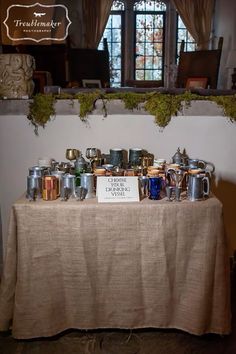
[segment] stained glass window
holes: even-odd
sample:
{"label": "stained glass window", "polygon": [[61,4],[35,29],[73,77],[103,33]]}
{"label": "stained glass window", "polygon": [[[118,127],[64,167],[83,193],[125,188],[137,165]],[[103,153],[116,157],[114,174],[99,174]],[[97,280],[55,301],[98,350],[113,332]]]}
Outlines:
{"label": "stained glass window", "polygon": [[[164,40],[165,24],[165,12],[155,10],[160,7],[164,7],[155,1],[147,2],[142,1],[142,3],[136,5],[135,18],[135,80],[161,80],[163,77]],[[143,8],[145,10],[138,10]]]}
{"label": "stained glass window", "polygon": [[[107,38],[110,61],[110,83],[112,87],[120,87],[125,78],[123,70],[124,66],[124,57],[129,58],[128,62],[130,66],[125,75],[137,80],[163,80],[165,64],[164,66],[165,51],[169,51],[170,48],[165,47],[166,35],[166,21],[172,17],[166,15],[170,9],[167,5],[169,0],[136,0],[115,0],[113,4],[109,18],[100,44],[99,49],[103,49],[103,38]],[[174,18],[172,25],[176,27],[176,59],[178,57],[181,41],[184,40],[185,44],[185,51],[195,50],[196,46],[195,42],[187,30],[178,14]],[[124,20],[126,11],[129,11],[127,18],[132,21],[126,26]],[[126,44],[123,39],[129,39]],[[173,40],[168,42],[174,43]]]}
{"label": "stained glass window", "polygon": [[123,14],[124,6],[123,2],[119,1],[114,1],[108,21],[101,41],[99,45],[98,49],[103,49],[103,38],[107,39],[108,48],[109,52],[110,70],[110,85],[113,87],[117,87],[121,86],[121,79],[122,75],[121,71],[122,67],[122,34]]}
{"label": "stained glass window", "polygon": [[177,17],[177,54],[179,54],[181,43],[183,40],[185,44],[184,48],[184,51],[192,51],[196,50],[196,42],[187,30],[180,16],[178,14]]}

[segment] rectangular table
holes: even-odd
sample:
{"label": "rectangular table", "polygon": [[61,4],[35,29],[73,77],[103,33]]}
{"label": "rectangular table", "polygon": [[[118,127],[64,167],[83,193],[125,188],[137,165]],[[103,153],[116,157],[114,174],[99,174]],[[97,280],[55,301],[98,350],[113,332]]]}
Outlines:
{"label": "rectangular table", "polygon": [[130,203],[98,204],[96,198],[79,202],[72,200],[63,203],[59,200],[47,202],[43,201],[31,202],[23,198],[14,203],[11,214],[3,277],[0,292],[0,330],[7,330],[12,320],[12,333],[15,338],[30,338],[54,335],[68,328],[90,329],[103,328],[177,328],[199,335],[206,333],[228,334],[230,330],[230,294],[229,271],[222,216],[222,205],[214,196],[204,201],[192,202],[185,200],[181,202],[155,201],[145,199],[141,202]]}

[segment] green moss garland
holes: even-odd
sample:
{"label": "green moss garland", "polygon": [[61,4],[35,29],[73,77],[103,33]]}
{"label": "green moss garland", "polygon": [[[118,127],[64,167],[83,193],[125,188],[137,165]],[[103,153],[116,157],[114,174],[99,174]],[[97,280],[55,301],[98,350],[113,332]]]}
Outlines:
{"label": "green moss garland", "polygon": [[80,104],[80,110],[79,115],[82,121],[86,120],[86,118],[90,112],[91,113],[94,110],[96,101],[102,96],[100,92],[101,91],[94,91],[90,92],[77,94],[76,93],[75,98],[77,98]]}
{"label": "green moss garland", "polygon": [[236,122],[236,95],[222,96],[204,96],[192,93],[188,90],[182,94],[167,94],[158,92],[144,93],[127,92],[123,93],[106,93],[97,90],[95,91],[79,93],[75,95],[63,94],[54,96],[50,95],[39,94],[35,95],[31,103],[30,101],[28,118],[33,125],[36,134],[38,134],[38,127],[41,126],[44,128],[46,124],[55,114],[54,105],[57,99],[72,99],[78,99],[80,106],[79,116],[82,121],[86,120],[88,115],[95,109],[96,100],[102,100],[103,106],[104,116],[107,115],[106,103],[114,99],[118,99],[123,101],[126,109],[132,110],[134,109],[138,109],[142,106],[145,110],[155,117],[155,121],[158,126],[162,128],[166,127],[169,123],[172,116],[175,116],[182,111],[183,107],[191,105],[191,101],[198,100],[202,100],[211,101],[222,107],[224,115],[229,118],[232,122]]}
{"label": "green moss garland", "polygon": [[211,101],[213,101],[218,105],[223,107],[224,115],[228,117],[232,123],[236,121],[236,95],[231,95],[233,96],[211,96]]}
{"label": "green moss garland", "polygon": [[37,136],[38,134],[38,130],[39,126],[45,128],[46,123],[51,120],[51,118],[55,116],[55,105],[54,105],[56,100],[55,96],[51,95],[37,94],[33,97],[33,99],[29,104],[29,112],[27,116],[27,117],[30,121],[30,122],[34,127],[34,131]]}

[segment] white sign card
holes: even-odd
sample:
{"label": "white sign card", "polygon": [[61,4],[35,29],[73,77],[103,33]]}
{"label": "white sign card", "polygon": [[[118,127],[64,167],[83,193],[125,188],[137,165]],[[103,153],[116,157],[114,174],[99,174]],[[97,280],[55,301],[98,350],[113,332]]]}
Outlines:
{"label": "white sign card", "polygon": [[107,177],[99,176],[97,179],[97,192],[98,202],[135,202],[140,201],[138,177],[132,176],[111,176]]}

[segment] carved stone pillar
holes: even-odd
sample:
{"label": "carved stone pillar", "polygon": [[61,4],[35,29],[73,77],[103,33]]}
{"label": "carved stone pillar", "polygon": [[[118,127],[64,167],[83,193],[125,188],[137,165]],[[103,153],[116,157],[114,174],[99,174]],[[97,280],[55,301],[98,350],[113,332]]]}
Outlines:
{"label": "carved stone pillar", "polygon": [[0,96],[6,98],[27,98],[32,96],[34,88],[34,83],[32,79],[35,66],[35,62],[34,58],[30,55],[26,54],[18,54],[0,54]]}

